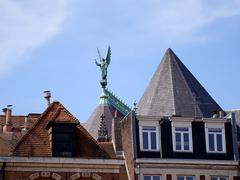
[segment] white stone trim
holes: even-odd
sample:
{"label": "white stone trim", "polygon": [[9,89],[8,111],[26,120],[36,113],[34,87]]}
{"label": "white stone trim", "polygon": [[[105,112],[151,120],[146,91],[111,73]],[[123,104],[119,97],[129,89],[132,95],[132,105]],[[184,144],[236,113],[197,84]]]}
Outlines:
{"label": "white stone trim", "polygon": [[111,159],[94,159],[76,158],[72,158],[54,157],[20,157],[8,156],[10,157],[4,156],[6,157],[0,157],[0,162],[5,162],[10,163],[8,162],[17,163],[48,163],[67,164],[83,164],[88,165],[86,164],[104,165],[124,165],[124,161],[123,160]]}
{"label": "white stone trim", "polygon": [[79,172],[102,173],[118,173],[120,172],[120,168],[124,165],[124,161],[122,160],[113,160],[91,159],[69,158],[61,158],[41,157],[0,157],[0,162],[6,162],[7,164],[5,170],[8,171],[20,171],[29,172],[27,171],[36,172]]}
{"label": "white stone trim", "polygon": [[202,121],[208,123],[212,123],[223,124],[228,121],[230,120],[226,118],[203,118]]}
{"label": "white stone trim", "polygon": [[186,164],[191,165],[225,165],[238,166],[238,161],[230,160],[207,160],[189,159],[180,159],[182,160],[176,159],[164,159],[146,158],[138,158],[137,160],[136,158],[136,163],[151,164],[176,164],[181,165]]}

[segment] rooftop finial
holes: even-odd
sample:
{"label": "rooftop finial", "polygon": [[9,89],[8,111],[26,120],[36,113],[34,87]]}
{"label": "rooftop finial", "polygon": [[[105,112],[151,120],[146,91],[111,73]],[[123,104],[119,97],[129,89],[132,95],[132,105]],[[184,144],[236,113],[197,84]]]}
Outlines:
{"label": "rooftop finial", "polygon": [[111,58],[111,49],[109,45],[108,48],[107,55],[105,59],[103,58],[102,57],[99,49],[97,49],[99,56],[99,61],[98,63],[95,59],[95,64],[100,67],[102,79],[101,79],[100,83],[102,87],[103,88],[105,89],[107,85],[107,73],[108,65],[110,64]]}
{"label": "rooftop finial", "polygon": [[136,99],[133,104],[134,105],[134,109],[133,109],[136,113],[137,108],[137,104]]}
{"label": "rooftop finial", "polygon": [[100,142],[104,142],[108,141],[108,132],[106,128],[106,126],[105,117],[103,113],[101,116],[100,129],[98,131],[98,141]]}

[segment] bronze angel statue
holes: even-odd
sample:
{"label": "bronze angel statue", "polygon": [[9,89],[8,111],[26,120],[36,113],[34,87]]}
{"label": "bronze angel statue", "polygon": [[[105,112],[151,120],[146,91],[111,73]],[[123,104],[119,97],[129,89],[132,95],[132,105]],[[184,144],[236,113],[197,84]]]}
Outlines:
{"label": "bronze angel statue", "polygon": [[110,45],[108,48],[107,55],[105,59],[103,58],[102,57],[100,52],[98,48],[97,51],[98,49],[99,61],[98,63],[95,59],[95,64],[100,67],[101,71],[102,79],[102,81],[107,81],[107,70],[109,63],[110,65],[111,57],[111,50]]}

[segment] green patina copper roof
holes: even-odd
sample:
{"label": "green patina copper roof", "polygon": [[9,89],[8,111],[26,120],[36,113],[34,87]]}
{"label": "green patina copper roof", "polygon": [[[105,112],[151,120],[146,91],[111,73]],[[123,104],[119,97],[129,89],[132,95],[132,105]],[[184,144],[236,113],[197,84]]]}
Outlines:
{"label": "green patina copper roof", "polygon": [[100,100],[99,104],[106,104],[111,105],[121,112],[121,113],[125,115],[129,112],[130,112],[131,108],[128,106],[121,100],[115,96],[112,92],[108,90],[103,88],[102,91],[102,93],[100,97]]}

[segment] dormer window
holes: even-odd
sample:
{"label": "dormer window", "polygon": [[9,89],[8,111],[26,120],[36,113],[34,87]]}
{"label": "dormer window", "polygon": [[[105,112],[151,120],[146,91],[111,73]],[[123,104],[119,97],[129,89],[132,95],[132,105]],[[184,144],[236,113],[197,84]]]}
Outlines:
{"label": "dormer window", "polygon": [[177,152],[192,152],[193,147],[192,146],[192,135],[191,122],[179,122],[175,123],[173,122],[172,132],[173,142],[173,150]]}
{"label": "dormer window", "polygon": [[52,140],[52,148],[53,156],[60,157],[72,157],[74,154],[74,130],[75,126],[73,124],[55,123],[52,128],[53,128],[52,135],[53,139]]}
{"label": "dormer window", "polygon": [[140,128],[140,142],[141,150],[144,151],[157,151],[159,150],[158,141],[158,132],[156,127],[152,126],[143,126],[141,127]]}
{"label": "dormer window", "polygon": [[223,128],[207,128],[206,131],[207,131],[206,136],[207,148],[207,152],[212,153],[224,153],[226,152],[225,145],[225,132]]}

